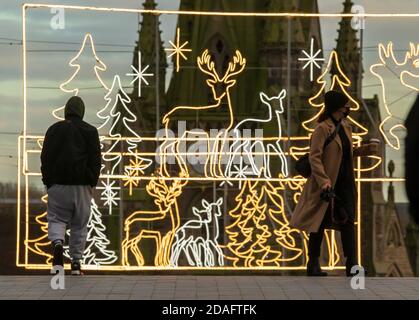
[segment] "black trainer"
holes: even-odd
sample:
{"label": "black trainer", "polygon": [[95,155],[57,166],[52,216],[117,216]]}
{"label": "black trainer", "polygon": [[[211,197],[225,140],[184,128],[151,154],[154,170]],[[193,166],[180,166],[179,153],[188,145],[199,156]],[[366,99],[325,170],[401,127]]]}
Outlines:
{"label": "black trainer", "polygon": [[63,260],[63,245],[61,241],[57,241],[53,243],[53,264],[52,262],[53,267],[51,270],[51,274],[57,274],[58,272],[57,268],[63,268],[64,265]]}
{"label": "black trainer", "polygon": [[72,261],[71,264],[71,275],[84,275],[84,274],[81,269],[81,266],[79,261]]}

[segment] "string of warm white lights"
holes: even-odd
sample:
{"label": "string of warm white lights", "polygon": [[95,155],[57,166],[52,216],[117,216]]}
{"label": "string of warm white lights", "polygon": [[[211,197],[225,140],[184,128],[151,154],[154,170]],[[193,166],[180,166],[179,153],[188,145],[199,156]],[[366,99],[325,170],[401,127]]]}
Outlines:
{"label": "string of warm white lights", "polygon": [[[134,159],[159,155],[176,157],[179,164],[179,172],[175,176],[162,167],[161,174],[147,175],[139,169],[140,161],[130,163],[124,170],[130,169],[133,174],[116,174],[109,172],[101,175],[101,179],[122,180],[130,192],[142,180],[147,181],[146,190],[155,205],[155,211],[133,211],[124,221],[125,236],[122,243],[121,265],[88,265],[87,269],[98,270],[170,270],[174,266],[180,270],[188,270],[216,268],[220,270],[305,270],[304,257],[307,252],[307,235],[289,227],[281,192],[286,186],[292,193],[292,197],[296,203],[306,179],[297,176],[287,178],[288,168],[282,168],[282,176],[268,175],[269,160],[265,160],[262,166],[257,166],[258,176],[247,176],[243,165],[237,176],[231,176],[221,169],[221,157],[235,157],[240,151],[235,148],[226,152],[223,147],[228,141],[239,142],[248,146],[245,150],[249,156],[278,156],[282,159],[291,156],[295,159],[307,151],[303,144],[309,143],[310,127],[306,137],[281,137],[280,121],[278,121],[279,135],[268,137],[229,137],[225,135],[194,137],[188,137],[189,132],[181,136],[159,138],[155,137],[139,137],[134,129],[128,136],[110,136],[103,140],[111,145],[127,142],[131,148],[127,151],[109,150],[107,155],[121,160],[134,155]],[[100,12],[140,13],[158,15],[200,15],[234,17],[282,17],[286,18],[307,17],[419,17],[419,14],[320,14],[302,13],[208,12],[153,10],[38,4],[24,4],[22,8],[23,32],[22,42],[24,78],[24,134],[19,138],[18,159],[18,189],[22,176],[25,184],[25,214],[21,215],[21,210],[18,205],[18,222],[25,221],[24,228],[18,223],[17,251],[16,264],[23,267],[40,269],[49,268],[46,264],[34,263],[30,256],[34,251],[26,247],[23,254],[20,247],[22,237],[25,241],[31,239],[27,223],[30,219],[29,212],[29,179],[41,174],[29,167],[29,156],[40,152],[43,137],[27,134],[27,60],[26,17],[28,9],[43,8],[59,8]],[[184,214],[178,207],[181,195],[188,181],[240,182],[241,197],[236,199],[236,208],[223,213],[221,203],[202,200],[204,210],[200,213],[211,214],[211,219],[198,218],[181,225],[180,215]],[[206,84],[212,89],[217,82],[230,89],[237,84],[233,77],[245,70],[246,59],[237,51],[224,76],[219,76],[208,52],[197,59],[199,69],[210,77]],[[218,245],[217,240],[219,233],[218,224],[213,238],[209,237],[207,222],[216,223],[218,214],[228,214],[236,220],[228,230],[227,236],[229,240],[225,246]],[[402,182],[403,178],[367,178],[363,174],[378,167],[383,159],[379,157],[372,157],[373,163],[368,167],[363,167],[358,159],[355,170],[358,194],[362,183],[387,182]],[[204,156],[208,158],[205,176],[190,176],[182,157],[189,155]],[[323,269],[330,270],[342,269],[334,232],[325,233],[330,262]],[[348,88],[351,84],[340,68],[337,53],[331,52],[327,70],[332,62],[337,64],[339,75],[332,79],[331,87]],[[146,266],[141,241],[146,238],[153,239],[157,242],[153,266]],[[202,109],[198,106],[175,107],[165,115],[163,122],[166,132],[175,118],[174,113],[178,110],[195,112],[221,106],[216,104]],[[158,152],[141,152],[128,143],[146,141],[165,144],[166,148]],[[180,150],[180,141],[207,142],[208,149],[202,152],[185,152]],[[182,51],[187,43],[180,44],[180,30],[176,28],[176,37],[171,50],[177,61],[176,66],[178,72],[180,58],[185,58]],[[224,102],[229,109],[230,118],[234,120],[233,106],[227,89],[221,94],[214,92],[214,98]],[[255,149],[257,143],[275,146],[286,141],[297,144],[287,150],[266,148],[261,151]],[[358,198],[356,223],[358,244],[357,251],[360,260],[361,199]],[[327,86],[320,77],[317,82],[320,86],[319,94],[309,100],[313,107],[323,107],[316,100]],[[367,129],[361,126],[361,135],[354,136],[354,145],[360,146]],[[269,228],[264,220],[268,216],[275,220],[279,228]],[[188,237],[189,231],[187,227],[194,225],[201,235]],[[179,253],[186,253],[188,266],[180,266]],[[262,101],[267,107],[273,97],[265,96]],[[355,100],[349,97],[353,103],[352,111],[357,111],[359,106]],[[234,127],[232,121],[220,129],[230,129]],[[233,261],[233,266],[225,266],[226,260]],[[36,148],[30,145],[31,140],[38,142]],[[276,241],[277,247],[271,247],[270,241]],[[266,197],[271,204],[269,208],[264,202]],[[31,241],[31,245],[36,251],[38,247]],[[20,204],[20,192],[17,197]],[[238,234],[245,236],[239,239]]]}

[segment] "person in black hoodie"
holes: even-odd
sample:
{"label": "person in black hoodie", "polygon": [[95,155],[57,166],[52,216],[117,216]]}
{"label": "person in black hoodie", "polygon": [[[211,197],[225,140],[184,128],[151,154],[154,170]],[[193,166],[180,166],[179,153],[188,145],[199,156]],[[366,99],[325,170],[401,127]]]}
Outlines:
{"label": "person in black hoodie", "polygon": [[407,195],[410,203],[409,210],[410,208],[410,213],[416,224],[419,224],[419,168],[418,164],[419,154],[419,94],[409,113],[405,122],[405,126],[407,130],[407,135],[405,141],[405,175],[406,179],[405,182]]}
{"label": "person in black hoodie", "polygon": [[87,225],[90,214],[92,192],[98,181],[101,167],[101,155],[99,137],[97,129],[82,120],[84,115],[85,109],[84,103],[80,97],[74,96],[68,100],[65,106],[65,120],[53,124],[46,132],[41,155],[41,164],[42,180],[47,189],[48,197],[47,219],[48,223],[48,238],[52,241],[53,251],[53,274],[58,266],[63,266],[63,246],[67,227],[71,229],[69,244],[72,274],[77,275],[82,274],[80,264],[85,246],[87,234]]}

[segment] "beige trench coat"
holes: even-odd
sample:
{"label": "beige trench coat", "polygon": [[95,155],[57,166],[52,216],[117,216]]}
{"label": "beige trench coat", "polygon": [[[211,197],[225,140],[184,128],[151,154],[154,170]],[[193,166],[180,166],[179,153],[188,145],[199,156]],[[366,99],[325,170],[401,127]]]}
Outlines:
{"label": "beige trench coat", "polygon": [[[323,151],[324,144],[327,137],[331,135],[335,129],[333,121],[329,118],[316,126],[311,138],[309,159],[312,172],[305,185],[301,195],[292,215],[290,222],[290,226],[308,232],[317,232],[322,222],[328,206],[328,203],[320,199],[321,189],[326,183],[330,183],[334,187],[338,175],[342,157],[342,146],[340,137],[337,134],[335,138]],[[346,120],[342,120],[342,125],[349,139],[351,148],[351,153],[353,156],[350,160],[351,166],[353,171],[353,158],[370,154],[368,145],[353,148],[352,139],[352,129],[350,125]]]}

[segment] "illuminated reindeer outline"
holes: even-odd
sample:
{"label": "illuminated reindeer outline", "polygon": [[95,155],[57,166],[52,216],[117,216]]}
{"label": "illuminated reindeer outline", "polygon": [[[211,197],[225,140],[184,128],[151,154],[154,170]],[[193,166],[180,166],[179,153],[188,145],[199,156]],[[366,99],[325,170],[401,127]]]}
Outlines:
{"label": "illuminated reindeer outline", "polygon": [[[219,198],[216,202],[210,203],[204,199],[202,200],[203,210],[199,210],[195,207],[192,208],[192,212],[198,218],[193,220],[189,220],[176,231],[175,238],[172,247],[172,251],[170,259],[172,266],[177,267],[179,258],[182,252],[184,252],[188,261],[189,265],[194,266],[203,267],[201,266],[210,267],[216,265],[216,254],[218,257],[218,266],[224,266],[224,258],[222,250],[218,244],[219,228],[218,218],[222,215],[221,206],[223,202],[223,198]],[[194,236],[194,230],[200,230],[202,235],[198,236]],[[204,255],[204,261],[202,264],[202,252]],[[211,234],[211,227],[215,234]]]}
{"label": "illuminated reindeer outline", "polygon": [[[150,181],[146,188],[148,194],[155,198],[154,202],[158,209],[154,211],[136,211],[127,218],[124,223],[125,238],[122,243],[122,264],[129,267],[129,253],[133,253],[138,266],[144,266],[145,262],[138,243],[144,238],[153,238],[156,242],[156,253],[154,261],[156,266],[169,266],[170,253],[172,244],[176,231],[180,225],[180,218],[177,200],[182,193],[183,188],[187,183],[187,175],[183,172],[181,172],[179,179],[173,180],[171,185],[168,185],[165,180],[159,179]],[[154,230],[156,226],[150,227],[150,221],[154,224],[161,224],[164,228],[169,224],[171,228],[164,234],[160,231]],[[135,225],[137,231],[135,236],[131,238],[131,232]]]}
{"label": "illuminated reindeer outline", "polygon": [[[244,70],[246,63],[246,59],[242,57],[240,51],[236,50],[233,62],[230,62],[227,70],[221,79],[218,74],[215,67],[208,50],[205,50],[202,55],[197,58],[197,64],[200,70],[212,78],[206,80],[207,85],[211,88],[215,104],[204,106],[177,106],[167,113],[163,118],[162,122],[165,128],[165,135],[166,139],[160,147],[160,174],[163,176],[170,176],[166,166],[167,154],[168,149],[174,155],[182,171],[188,172],[187,166],[180,154],[180,142],[186,138],[191,131],[186,130],[181,137],[177,137],[176,139],[168,140],[169,134],[172,118],[179,119],[176,115],[177,112],[182,113],[187,110],[196,112],[198,110],[211,110],[227,105],[229,116],[226,126],[218,133],[212,146],[211,146],[208,132],[202,133],[207,143],[207,148],[209,155],[206,159],[205,166],[205,176],[221,177],[223,174],[221,167],[221,162],[222,152],[229,130],[233,127],[234,117],[233,108],[230,95],[230,89],[236,84],[236,80],[230,79],[239,74]],[[223,84],[224,91],[221,93],[217,93],[216,86],[218,83]],[[198,133],[194,132],[195,136]]]}
{"label": "illuminated reindeer outline", "polygon": [[400,82],[406,87],[419,92],[419,86],[413,86],[408,83],[408,77],[414,78],[419,80],[419,73],[417,76],[405,68],[411,60],[413,68],[419,69],[419,44],[410,43],[410,51],[406,52],[404,59],[400,63],[396,57],[394,56],[393,43],[390,42],[385,46],[379,43],[378,50],[380,62],[371,66],[370,71],[372,74],[379,78],[382,89],[382,96],[385,109],[386,115],[380,124],[379,129],[387,144],[395,150],[400,150],[400,141],[394,132],[396,129],[401,128],[405,129],[404,125],[396,118],[393,115],[387,99],[388,91],[384,78],[379,73],[381,68],[387,68],[389,62],[394,63]]}
{"label": "illuminated reindeer outline", "polygon": [[[270,169],[270,152],[276,153],[281,160],[281,172],[284,176],[288,176],[287,160],[280,144],[280,140],[282,136],[281,115],[284,111],[283,100],[286,96],[286,90],[284,89],[276,96],[268,97],[265,93],[261,92],[259,93],[260,100],[268,109],[268,119],[256,119],[252,118],[244,119],[236,125],[232,131],[236,139],[230,148],[231,155],[228,163],[226,167],[226,176],[230,177],[233,162],[237,153],[242,149],[249,160],[249,162],[252,168],[251,172],[260,177],[263,171],[264,178],[270,178],[272,177]],[[246,123],[255,122],[261,124],[268,124],[273,121],[276,121],[276,125],[278,129],[278,139],[274,142],[269,141],[265,147],[263,141],[257,140],[252,143],[250,139],[239,139],[241,136],[241,126]],[[263,166],[258,168],[252,152],[256,149],[257,146],[262,154]],[[276,111],[272,105],[272,101],[279,100],[279,107]],[[272,115],[274,110],[275,116]],[[239,161],[243,161],[242,157]]]}

